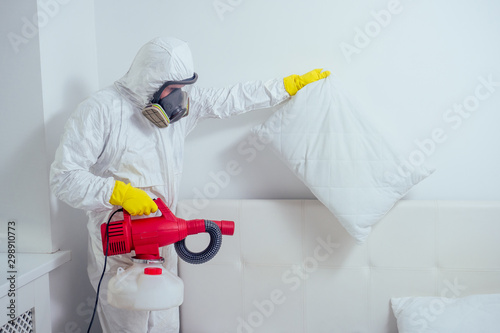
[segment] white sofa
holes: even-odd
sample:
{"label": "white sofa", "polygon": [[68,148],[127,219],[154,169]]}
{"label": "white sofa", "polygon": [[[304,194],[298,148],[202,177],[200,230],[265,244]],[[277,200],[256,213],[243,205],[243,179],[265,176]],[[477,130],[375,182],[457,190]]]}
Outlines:
{"label": "white sofa", "polygon": [[[224,236],[221,250],[213,260],[203,265],[192,265],[179,261],[180,275],[185,284],[185,299],[181,309],[181,329],[183,333],[266,332],[311,332],[349,332],[386,333],[397,332],[396,321],[389,302],[392,297],[415,296],[433,296],[460,297],[473,294],[500,293],[500,202],[468,201],[401,201],[376,225],[366,244],[358,245],[345,231],[335,218],[318,200],[215,200],[199,210],[193,201],[185,200],[178,205],[177,216],[189,219],[196,218],[234,220],[236,224],[235,236]],[[202,249],[206,246],[208,237],[204,234],[187,237],[187,245],[193,250]]]}

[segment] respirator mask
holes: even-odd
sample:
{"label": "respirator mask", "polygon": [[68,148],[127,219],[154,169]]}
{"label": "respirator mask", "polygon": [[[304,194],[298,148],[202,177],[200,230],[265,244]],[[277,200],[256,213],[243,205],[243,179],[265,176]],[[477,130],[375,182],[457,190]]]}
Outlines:
{"label": "respirator mask", "polygon": [[177,81],[166,81],[153,96],[151,101],[142,111],[143,115],[155,125],[160,128],[168,127],[166,126],[177,121],[188,115],[189,111],[189,98],[187,92],[183,92],[181,88],[174,88],[165,98],[160,98],[161,95],[164,89],[172,85],[189,85],[194,83],[197,81],[198,75],[194,73],[193,77],[185,80]]}

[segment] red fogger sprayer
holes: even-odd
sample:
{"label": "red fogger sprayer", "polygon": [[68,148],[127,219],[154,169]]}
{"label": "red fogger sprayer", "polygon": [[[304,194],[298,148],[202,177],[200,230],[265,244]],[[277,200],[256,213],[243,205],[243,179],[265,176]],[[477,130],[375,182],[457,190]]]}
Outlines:
{"label": "red fogger sprayer", "polygon": [[[121,210],[115,211],[110,217],[107,223],[101,224],[101,231],[103,250],[105,257],[104,266],[97,290],[96,305],[102,280],[106,271],[107,256],[125,254],[135,251],[135,255],[132,259],[132,265],[127,267],[114,267],[109,280],[107,290],[107,300],[110,305],[119,308],[133,310],[162,310],[180,306],[183,301],[184,286],[182,280],[163,266],[164,260],[160,255],[159,248],[173,243],[180,258],[191,264],[200,264],[211,260],[219,251],[222,241],[222,235],[233,235],[235,226],[233,221],[213,221],[200,219],[186,220],[176,217],[160,198],[154,199],[162,215],[153,217],[141,218],[132,220],[130,214],[123,208],[123,220],[117,221],[111,221],[114,214]],[[186,248],[185,239],[188,235],[198,234],[206,231],[210,236],[210,242],[206,249],[197,253],[193,253]],[[89,331],[95,315],[95,308],[89,327]]]}
{"label": "red fogger sprayer", "polygon": [[[173,243],[180,258],[189,263],[196,264],[204,263],[210,260],[216,255],[220,248],[222,240],[222,235],[234,235],[234,221],[213,221],[200,219],[186,220],[176,217],[160,198],[154,200],[162,214],[161,216],[136,219],[132,220],[130,214],[123,209],[124,220],[109,222],[109,227],[105,222],[101,226],[101,234],[104,254],[109,256],[130,253],[133,249],[135,253],[135,259],[144,260],[157,260],[162,259],[159,254],[159,248]],[[210,236],[210,243],[204,251],[194,253],[188,250],[185,244],[185,238],[189,235],[198,234],[206,231]]]}

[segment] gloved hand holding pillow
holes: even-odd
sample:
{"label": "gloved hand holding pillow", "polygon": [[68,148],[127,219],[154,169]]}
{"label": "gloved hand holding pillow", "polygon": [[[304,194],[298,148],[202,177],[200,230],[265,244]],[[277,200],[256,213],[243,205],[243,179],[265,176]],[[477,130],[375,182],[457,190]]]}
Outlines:
{"label": "gloved hand holding pillow", "polygon": [[330,71],[326,71],[322,72],[322,69],[315,69],[303,75],[291,75],[284,78],[284,83],[285,89],[292,97],[301,89],[306,85],[313,82],[326,78],[330,75]]}

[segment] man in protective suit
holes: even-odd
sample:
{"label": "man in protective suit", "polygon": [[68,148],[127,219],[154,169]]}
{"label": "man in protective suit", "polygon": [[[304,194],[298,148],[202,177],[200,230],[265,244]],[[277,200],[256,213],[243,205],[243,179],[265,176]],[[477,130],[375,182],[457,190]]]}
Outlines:
{"label": "man in protective suit", "polygon": [[[140,49],[127,73],[112,85],[93,94],[79,105],[67,122],[55,159],[51,167],[50,182],[53,193],[60,199],[73,207],[86,210],[89,219],[88,272],[91,283],[96,291],[104,265],[104,259],[99,226],[108,220],[111,213],[121,206],[133,215],[153,214],[158,207],[151,198],[161,198],[171,210],[175,211],[183,163],[184,140],[200,118],[223,118],[261,108],[271,107],[289,98],[305,85],[328,76],[329,72],[315,70],[303,75],[292,75],[283,79],[242,83],[228,88],[214,89],[199,88],[193,85],[196,80],[191,53],[187,43],[174,38],[155,38]],[[105,290],[100,292],[98,312],[103,332],[163,333],[179,331],[178,308],[161,311],[136,311],[119,309],[107,304]],[[189,104],[171,112],[165,111],[159,124],[145,110],[153,99],[168,109],[169,105],[164,99],[175,92],[181,104],[189,95]],[[164,267],[177,275],[177,256],[172,245],[160,249],[160,254],[165,260]],[[131,254],[108,257],[109,267],[126,267],[132,265]],[[109,278],[107,273],[101,285],[106,286]]]}

